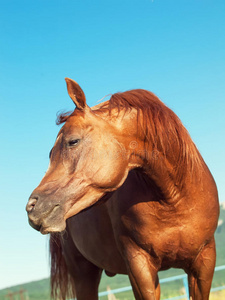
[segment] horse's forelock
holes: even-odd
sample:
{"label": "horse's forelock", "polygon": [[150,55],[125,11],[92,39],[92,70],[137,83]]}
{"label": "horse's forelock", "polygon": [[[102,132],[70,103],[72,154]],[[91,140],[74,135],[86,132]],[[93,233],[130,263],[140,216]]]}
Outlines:
{"label": "horse's forelock", "polygon": [[68,112],[62,112],[57,114],[56,124],[59,125],[65,123],[70,116],[71,116],[72,112],[70,111]]}

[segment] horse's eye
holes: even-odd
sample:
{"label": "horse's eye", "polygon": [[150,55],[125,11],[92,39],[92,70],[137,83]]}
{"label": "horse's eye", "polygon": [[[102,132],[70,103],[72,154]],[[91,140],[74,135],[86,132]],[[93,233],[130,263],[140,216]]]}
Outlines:
{"label": "horse's eye", "polygon": [[51,157],[53,148],[52,148],[49,154],[49,160]]}
{"label": "horse's eye", "polygon": [[76,146],[79,142],[81,140],[77,139],[73,139],[75,140],[70,140],[68,143],[68,145],[72,147],[72,146]]}

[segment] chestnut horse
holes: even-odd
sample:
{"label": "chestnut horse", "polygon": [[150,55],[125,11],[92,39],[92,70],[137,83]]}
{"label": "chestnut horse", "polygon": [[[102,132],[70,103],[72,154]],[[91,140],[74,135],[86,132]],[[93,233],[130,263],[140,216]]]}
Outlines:
{"label": "chestnut horse", "polygon": [[109,277],[117,273],[128,274],[136,300],[160,299],[160,288],[157,272],[170,268],[182,268],[188,275],[190,296],[192,300],[208,299],[215,265],[216,256],[214,234],[217,225],[219,210],[217,190],[213,177],[188,133],[177,116],[152,93],[141,89],[113,94],[111,99],[91,108],[87,105],[84,93],[76,81],[66,78],[69,95],[77,107],[72,113],[61,115],[57,123],[65,123],[60,130],[53,148],[50,153],[50,165],[40,184],[32,193],[27,205],[27,209],[30,225],[44,234],[50,233],[51,267],[52,292],[54,297],[64,299],[75,291],[78,300],[98,300],[98,287],[103,269]]}

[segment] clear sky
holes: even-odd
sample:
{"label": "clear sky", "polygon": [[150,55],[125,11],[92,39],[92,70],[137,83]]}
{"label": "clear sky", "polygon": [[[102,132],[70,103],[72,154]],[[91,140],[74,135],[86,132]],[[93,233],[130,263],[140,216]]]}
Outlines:
{"label": "clear sky", "polygon": [[73,104],[67,94],[64,77],[70,77],[77,81],[86,93],[88,104],[93,106],[100,99],[107,94],[134,88],[143,88],[153,91],[171,108],[176,112],[186,126],[212,172],[218,185],[221,202],[225,200],[224,170],[225,138],[225,1],[221,0],[66,0],[0,0],[0,81],[1,121],[0,174],[1,208],[0,225],[1,235],[0,288],[49,276],[47,237],[35,231],[28,225],[25,207],[29,195],[38,184],[48,166],[48,155],[59,129],[55,124],[56,113],[61,110],[73,110]]}

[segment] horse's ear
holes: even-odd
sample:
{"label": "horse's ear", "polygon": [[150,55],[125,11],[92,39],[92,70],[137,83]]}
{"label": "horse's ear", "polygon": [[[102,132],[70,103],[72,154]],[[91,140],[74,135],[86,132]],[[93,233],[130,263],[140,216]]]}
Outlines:
{"label": "horse's ear", "polygon": [[82,110],[86,108],[87,107],[85,94],[84,93],[80,86],[74,80],[67,78],[65,78],[67,85],[67,87],[68,93],[70,97],[78,109]]}

